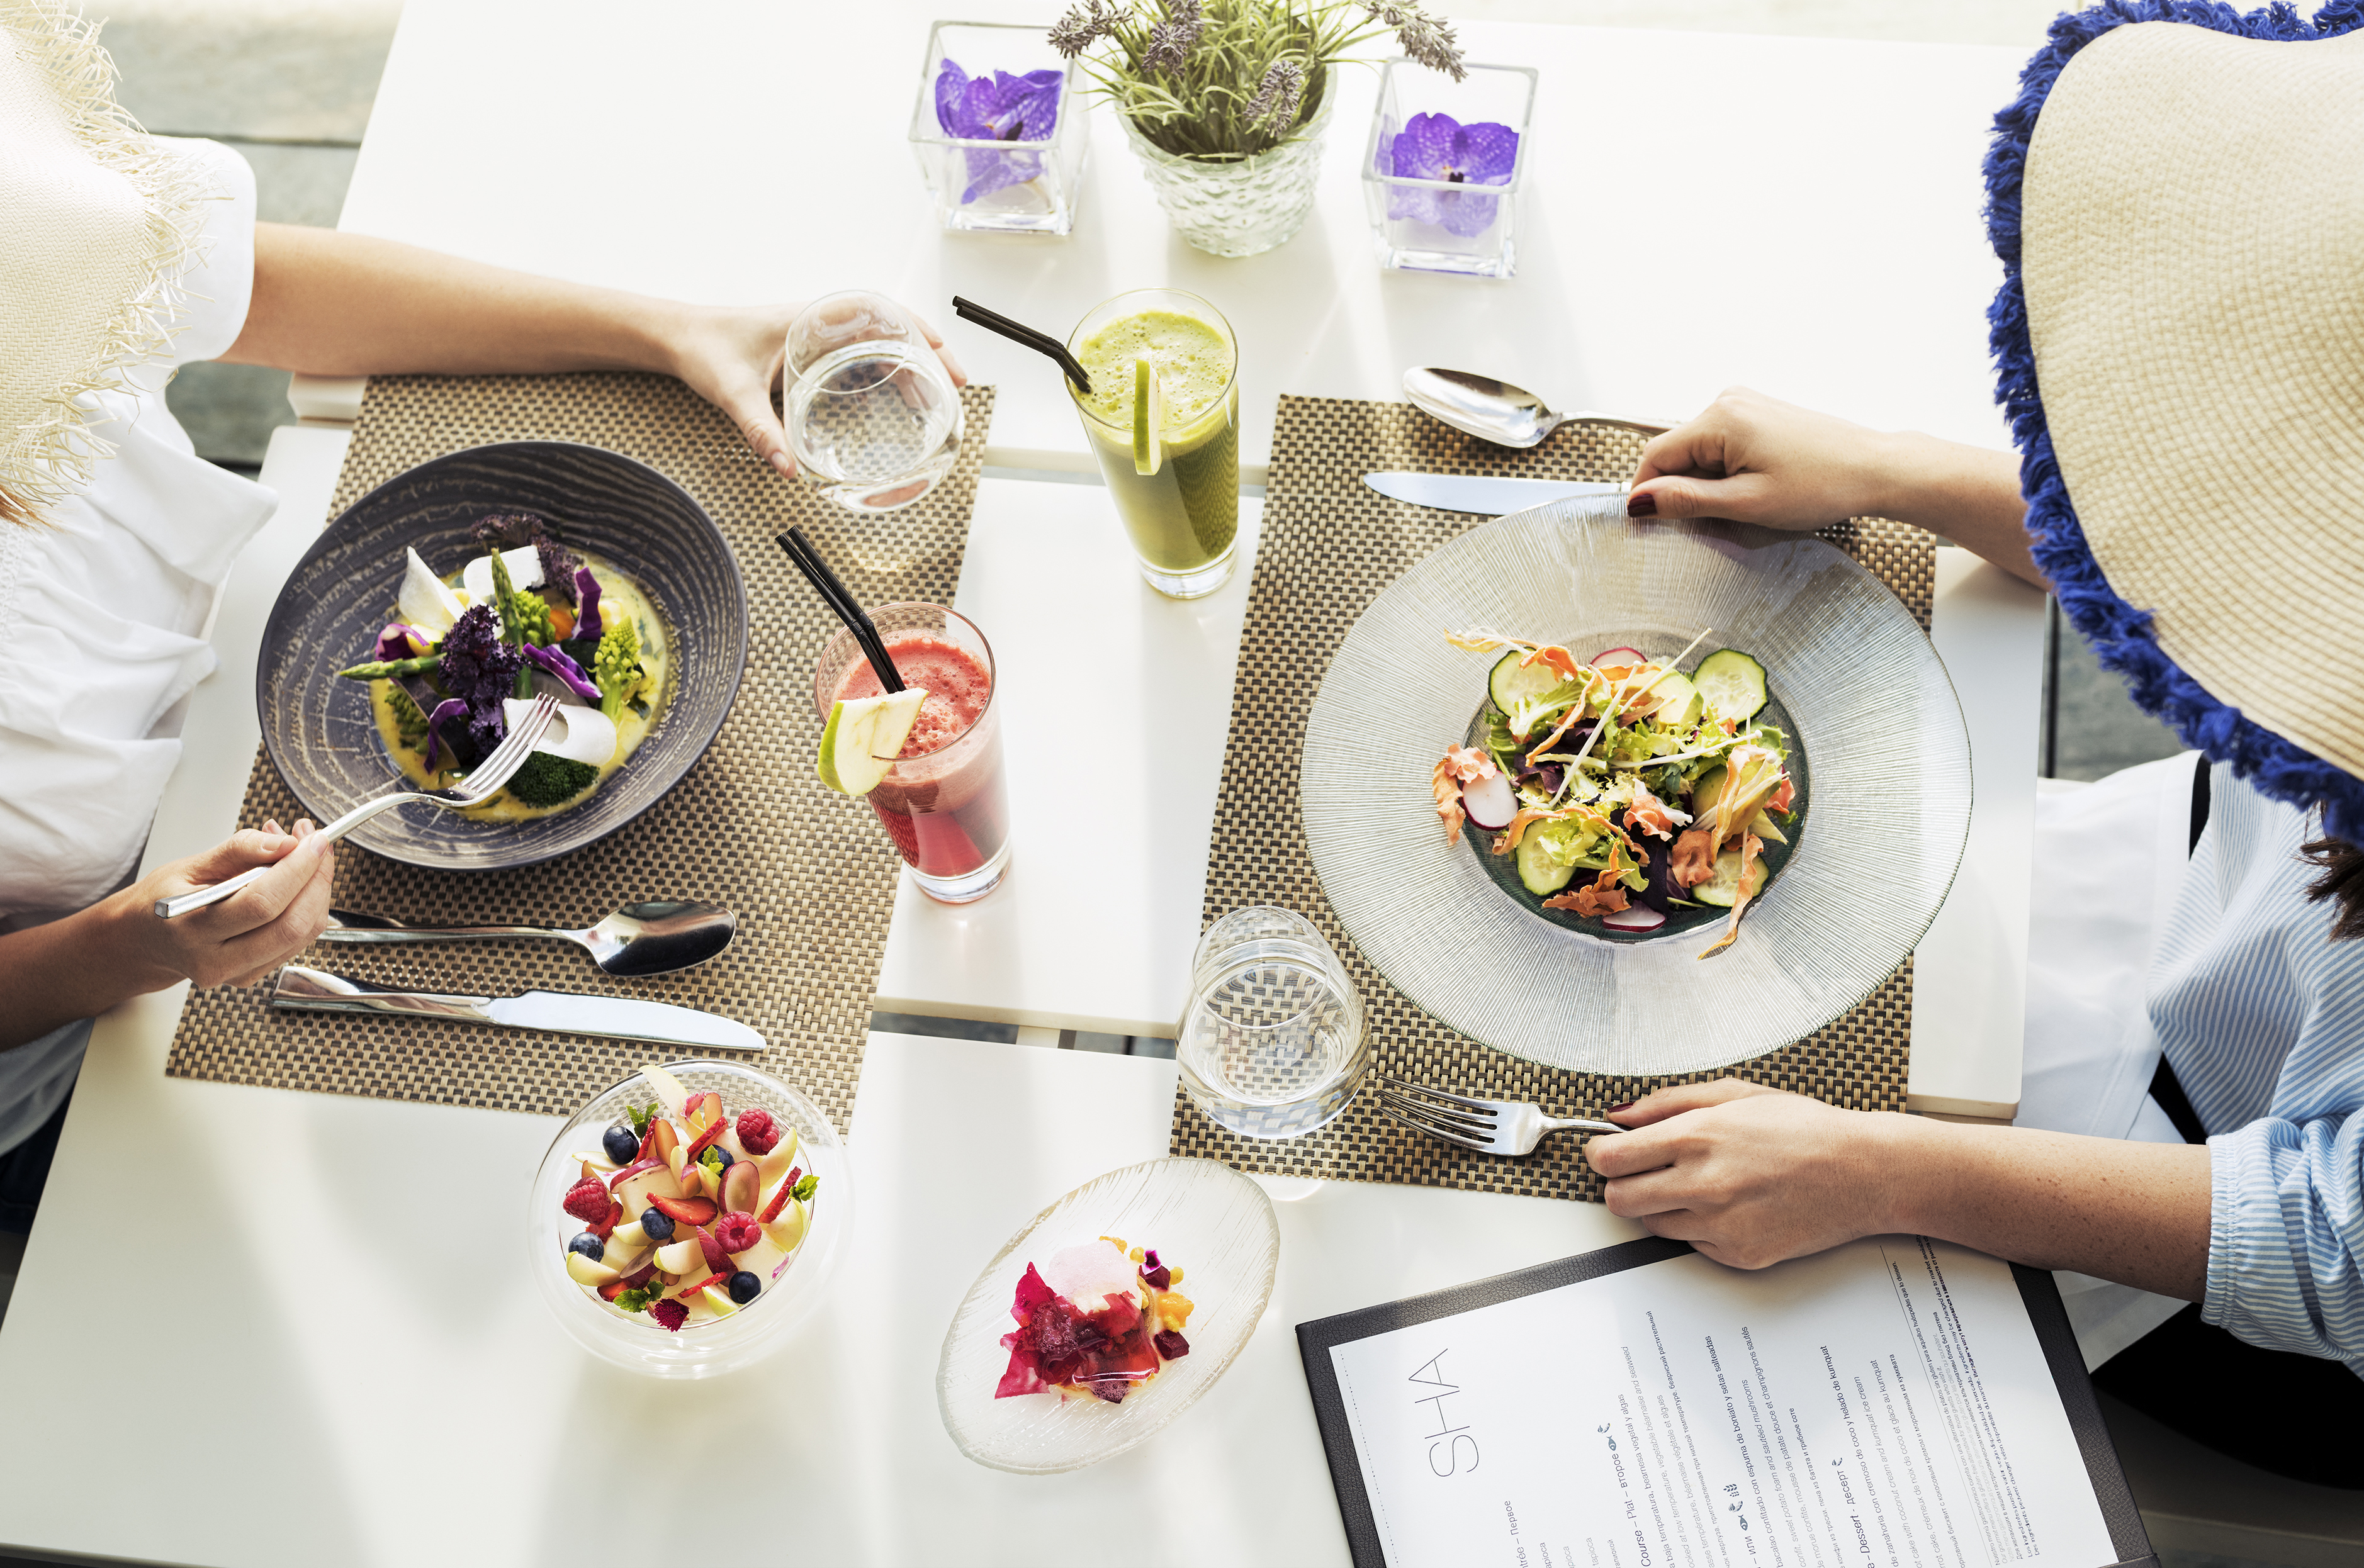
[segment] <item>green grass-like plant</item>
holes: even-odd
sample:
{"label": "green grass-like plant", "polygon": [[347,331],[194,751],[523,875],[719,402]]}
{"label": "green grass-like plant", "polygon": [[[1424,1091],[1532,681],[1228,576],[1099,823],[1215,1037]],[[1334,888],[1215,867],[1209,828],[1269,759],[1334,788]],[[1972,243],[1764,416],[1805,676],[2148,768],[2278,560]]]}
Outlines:
{"label": "green grass-like plant", "polygon": [[1296,138],[1320,114],[1333,68],[1362,44],[1391,31],[1407,56],[1460,80],[1466,72],[1450,25],[1427,15],[1414,0],[1079,0],[1050,30],[1050,42],[1065,58],[1081,58],[1098,93],[1112,101],[1149,142],[1174,156],[1211,163],[1234,162],[1256,156]]}

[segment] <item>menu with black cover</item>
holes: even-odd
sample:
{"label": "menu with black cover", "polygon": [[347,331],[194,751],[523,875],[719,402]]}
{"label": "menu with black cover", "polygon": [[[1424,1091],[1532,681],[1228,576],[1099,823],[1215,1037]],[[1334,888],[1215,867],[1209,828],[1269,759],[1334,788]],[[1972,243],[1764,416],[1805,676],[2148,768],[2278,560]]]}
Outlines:
{"label": "menu with black cover", "polygon": [[1355,1564],[1367,1568],[1994,1568],[2021,1563],[2078,1568],[2154,1562],[2050,1275],[1927,1238],[1887,1236],[1752,1273],[1721,1266],[1680,1242],[1648,1238],[1461,1287],[1299,1325],[1299,1341]]}

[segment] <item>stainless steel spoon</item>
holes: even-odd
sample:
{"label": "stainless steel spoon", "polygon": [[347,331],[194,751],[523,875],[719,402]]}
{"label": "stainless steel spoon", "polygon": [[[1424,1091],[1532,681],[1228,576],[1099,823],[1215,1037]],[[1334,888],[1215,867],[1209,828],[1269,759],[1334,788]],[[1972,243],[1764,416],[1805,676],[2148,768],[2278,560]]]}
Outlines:
{"label": "stainless steel spoon", "polygon": [[1591,421],[1649,435],[1662,434],[1680,421],[1637,420],[1590,411],[1555,414],[1534,395],[1511,384],[1465,372],[1432,367],[1415,367],[1406,372],[1402,382],[1408,400],[1436,419],[1481,439],[1513,448],[1533,448],[1560,425],[1572,421]]}
{"label": "stainless steel spoon", "polygon": [[719,905],[698,902],[643,902],[627,905],[592,927],[580,930],[501,926],[440,928],[412,926],[390,917],[334,909],[329,912],[335,923],[319,935],[322,941],[373,944],[415,941],[471,940],[507,938],[548,938],[573,941],[587,950],[603,971],[614,976],[643,976],[677,971],[699,964],[726,950],[736,934],[736,916]]}

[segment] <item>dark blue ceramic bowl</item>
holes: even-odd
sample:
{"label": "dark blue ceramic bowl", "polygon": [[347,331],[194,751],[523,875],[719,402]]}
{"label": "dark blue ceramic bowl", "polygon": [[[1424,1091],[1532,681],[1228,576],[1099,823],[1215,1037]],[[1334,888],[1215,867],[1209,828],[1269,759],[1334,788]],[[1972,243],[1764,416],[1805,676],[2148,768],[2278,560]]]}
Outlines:
{"label": "dark blue ceramic bowl", "polygon": [[516,824],[480,823],[432,806],[410,804],[383,814],[353,831],[348,841],[397,862],[443,870],[497,870],[535,864],[591,845],[638,817],[684,776],[719,733],[741,684],[750,639],[746,595],[738,564],[716,524],[683,489],[647,466],[603,449],[539,440],[484,446],[425,462],[373,491],[329,525],[289,577],[264,628],[255,695],[269,759],[309,817],[323,823],[404,783],[376,731],[365,684],[338,679],[335,671],[367,659],[400,589],[407,546],[446,573],[471,551],[470,527],[490,513],[536,512],[570,549],[615,562],[651,597],[670,628],[675,651],[674,681],[654,730],[586,803],[546,817]]}

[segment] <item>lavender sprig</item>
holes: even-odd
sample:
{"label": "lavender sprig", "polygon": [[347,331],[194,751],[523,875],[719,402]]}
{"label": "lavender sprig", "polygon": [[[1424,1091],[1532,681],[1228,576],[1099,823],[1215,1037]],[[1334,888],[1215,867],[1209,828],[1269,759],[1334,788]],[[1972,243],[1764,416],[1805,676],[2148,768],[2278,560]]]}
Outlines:
{"label": "lavender sprig", "polygon": [[1070,60],[1098,40],[1114,35],[1125,14],[1107,0],[1079,0],[1048,31],[1048,40],[1054,50]]}
{"label": "lavender sprig", "polygon": [[1457,82],[1466,78],[1464,57],[1450,24],[1428,16],[1415,0],[1361,0],[1364,9],[1372,18],[1395,30],[1405,54],[1421,64],[1452,76]]}
{"label": "lavender sprig", "polygon": [[1293,123],[1301,100],[1306,75],[1302,62],[1294,57],[1283,57],[1270,65],[1243,114],[1249,128],[1275,134]]}
{"label": "lavender sprig", "polygon": [[1143,70],[1179,76],[1183,72],[1188,56],[1204,25],[1199,0],[1174,0],[1169,19],[1152,28],[1142,59]]}

